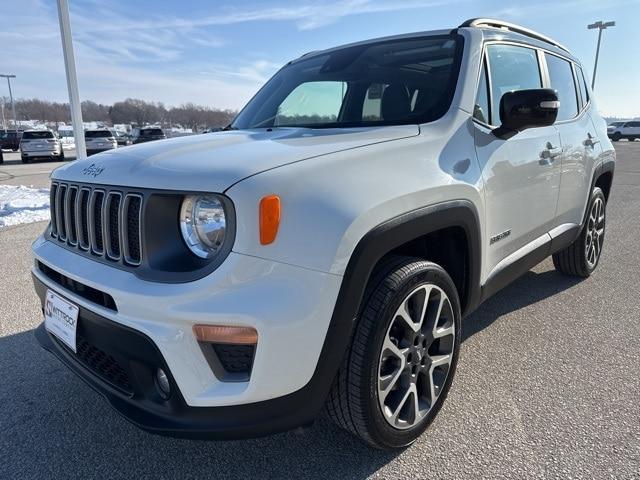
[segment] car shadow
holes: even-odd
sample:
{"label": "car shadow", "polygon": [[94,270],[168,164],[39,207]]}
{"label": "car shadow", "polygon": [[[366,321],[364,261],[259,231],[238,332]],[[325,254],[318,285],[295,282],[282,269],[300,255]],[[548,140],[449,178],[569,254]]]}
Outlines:
{"label": "car shadow", "polygon": [[581,279],[563,275],[553,270],[541,272],[529,271],[514,282],[483,303],[478,309],[463,321],[462,336],[462,342],[488,327],[500,317],[528,306],[562,292],[580,283]]}
{"label": "car shadow", "polygon": [[[320,417],[312,427],[263,438],[238,441],[196,441],[155,436],[142,431],[127,422],[111,409],[106,401],[77,378],[51,355],[40,348],[31,331],[0,337],[0,422],[1,427],[0,448],[4,478],[36,478],[47,477],[82,478],[89,477],[130,478],[210,478],[365,478],[376,472],[403,453],[378,451],[368,447],[349,434],[336,427],[325,417]],[[572,287],[578,281],[549,271],[540,273],[530,272],[488,301],[465,321],[464,341],[489,326],[500,317]]]}

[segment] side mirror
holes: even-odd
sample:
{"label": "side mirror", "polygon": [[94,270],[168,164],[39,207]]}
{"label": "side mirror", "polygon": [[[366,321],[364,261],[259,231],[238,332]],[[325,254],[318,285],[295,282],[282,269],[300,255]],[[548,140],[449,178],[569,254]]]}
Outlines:
{"label": "side mirror", "polygon": [[492,132],[499,138],[508,138],[525,129],[552,125],[556,120],[560,104],[556,91],[552,89],[544,89],[533,89],[513,91],[505,93],[500,100],[500,112],[501,126]]}

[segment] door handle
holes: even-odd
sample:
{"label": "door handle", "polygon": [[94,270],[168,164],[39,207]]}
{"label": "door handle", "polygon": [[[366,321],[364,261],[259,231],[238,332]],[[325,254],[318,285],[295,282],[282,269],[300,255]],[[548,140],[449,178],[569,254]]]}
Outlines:
{"label": "door handle", "polygon": [[551,165],[555,159],[557,157],[562,154],[562,147],[555,147],[549,142],[547,142],[546,147],[540,154],[540,162],[539,160],[540,165]]}
{"label": "door handle", "polygon": [[595,141],[593,136],[589,133],[587,134],[587,138],[583,143],[584,146],[593,148],[597,143],[600,143],[600,141],[596,139]]}

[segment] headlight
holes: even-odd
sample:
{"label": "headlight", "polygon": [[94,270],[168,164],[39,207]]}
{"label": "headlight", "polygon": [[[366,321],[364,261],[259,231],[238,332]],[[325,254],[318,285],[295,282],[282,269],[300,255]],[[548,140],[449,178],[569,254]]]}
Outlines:
{"label": "headlight", "polygon": [[207,259],[216,255],[223,247],[227,231],[227,219],[223,203],[219,198],[213,195],[188,195],[183,200],[180,213],[180,226],[183,238],[190,251],[201,258]]}

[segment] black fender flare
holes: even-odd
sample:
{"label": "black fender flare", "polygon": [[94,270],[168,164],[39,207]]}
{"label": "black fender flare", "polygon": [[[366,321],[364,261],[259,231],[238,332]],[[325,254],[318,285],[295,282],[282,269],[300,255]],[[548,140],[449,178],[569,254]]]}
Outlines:
{"label": "black fender flare", "polygon": [[315,371],[310,381],[301,389],[289,396],[304,398],[309,411],[319,412],[323,406],[337,372],[350,343],[367,284],[378,261],[397,247],[427,234],[449,227],[461,227],[467,236],[469,263],[469,281],[463,316],[467,315],[477,307],[480,301],[481,238],[479,217],[475,205],[467,200],[453,200],[413,210],[383,222],[364,235],[355,248],[347,265],[332,316]]}

